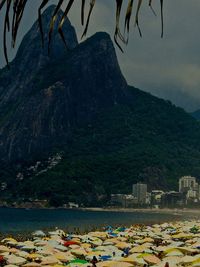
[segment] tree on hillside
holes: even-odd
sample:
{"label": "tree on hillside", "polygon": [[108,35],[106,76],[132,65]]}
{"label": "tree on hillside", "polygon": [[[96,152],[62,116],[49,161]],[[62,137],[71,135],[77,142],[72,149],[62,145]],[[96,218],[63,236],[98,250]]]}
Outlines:
{"label": "tree on hillside", "polygon": [[[128,43],[128,35],[130,27],[130,22],[131,16],[133,12],[133,7],[136,7],[135,12],[135,25],[138,29],[141,36],[141,31],[139,25],[139,13],[142,5],[147,3],[153,11],[152,4],[153,0],[112,0],[116,2],[116,7],[113,11],[116,15],[115,29],[114,38],[116,45],[122,50],[118,39],[124,43]],[[4,53],[7,64],[8,64],[7,41],[7,33],[11,30],[12,47],[15,47],[16,40],[20,24],[26,7],[28,3],[28,0],[0,0],[0,14],[5,10],[4,14],[3,37],[3,41]],[[51,37],[57,17],[59,10],[65,5],[64,13],[59,22],[58,30],[66,46],[67,46],[62,30],[62,27],[67,17],[69,12],[73,7],[75,0],[57,0],[57,4],[51,18],[49,32],[49,45],[51,41]],[[83,35],[84,37],[87,33],[91,15],[96,3],[96,0],[78,0],[80,3],[80,11],[81,23],[84,27]],[[40,6],[38,8],[39,28],[40,26],[41,36],[42,42],[44,42],[43,37],[43,32],[41,15],[42,11],[52,0],[41,0]],[[126,12],[124,20],[124,30],[122,34],[120,27],[120,18],[121,12],[123,5],[126,5]],[[163,36],[163,4],[164,0],[156,0],[160,2],[161,12],[161,17],[162,29],[161,36]],[[86,8],[89,3],[89,10],[85,19]]]}

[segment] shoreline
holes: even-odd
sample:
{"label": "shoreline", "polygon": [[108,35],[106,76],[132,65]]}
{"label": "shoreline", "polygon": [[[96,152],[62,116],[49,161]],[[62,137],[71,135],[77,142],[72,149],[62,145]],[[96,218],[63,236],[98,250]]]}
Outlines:
{"label": "shoreline", "polygon": [[192,209],[186,208],[182,209],[174,208],[176,209],[165,208],[161,209],[149,208],[128,208],[102,208],[94,207],[90,207],[88,208],[77,208],[77,210],[87,211],[104,212],[127,212],[131,213],[135,212],[148,213],[155,213],[172,214],[172,213],[179,214],[199,214],[200,216],[200,209]]}
{"label": "shoreline", "polygon": [[136,213],[151,213],[158,214],[156,213],[167,214],[175,214],[179,215],[184,214],[199,214],[200,216],[200,208],[198,209],[186,208],[180,209],[182,208],[158,208],[160,209],[154,208],[113,208],[105,207],[107,208],[93,207],[85,207],[73,208],[57,207],[59,208],[53,207],[34,207],[18,206],[20,207],[12,206],[0,206],[0,208],[5,209],[16,209],[35,210],[68,210],[81,211],[100,212],[113,212]]}

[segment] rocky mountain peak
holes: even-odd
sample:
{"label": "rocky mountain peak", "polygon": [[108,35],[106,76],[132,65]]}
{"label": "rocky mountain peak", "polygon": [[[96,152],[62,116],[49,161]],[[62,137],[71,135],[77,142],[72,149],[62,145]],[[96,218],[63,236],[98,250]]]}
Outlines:
{"label": "rocky mountain peak", "polygon": [[[59,11],[52,35],[52,39],[50,47],[50,55],[48,55],[48,38],[50,22],[52,16],[55,9],[54,4],[45,10],[42,15],[42,24],[44,36],[44,48],[42,48],[41,35],[39,28],[39,24],[38,20],[36,21],[28,32],[23,39],[16,56],[14,63],[17,62],[17,64],[21,69],[25,65],[31,65],[32,68],[44,66],[49,59],[54,58],[54,59],[63,56],[67,51],[67,50],[57,30],[59,22],[63,14],[62,10]],[[68,18],[63,25],[63,32],[67,44],[69,49],[74,49],[78,44],[76,33],[74,28],[70,22]]]}
{"label": "rocky mountain peak", "polygon": [[129,101],[129,95],[127,89],[127,84],[121,72],[113,44],[111,38],[107,33],[101,32],[97,33],[80,44],[78,44],[75,31],[68,18],[63,25],[63,31],[65,38],[71,49],[70,51],[67,50],[56,29],[59,21],[63,13],[59,12],[52,38],[50,58],[47,53],[49,22],[55,7],[51,5],[42,15],[43,26],[45,45],[44,49],[41,48],[41,39],[38,22],[36,22],[25,36],[21,44],[16,57],[11,64],[11,70],[0,73],[0,82],[2,89],[0,87],[0,110],[3,118],[0,122],[0,157],[11,162],[16,161],[27,160],[51,154],[51,152],[62,147],[66,148],[72,137],[74,129],[87,125],[91,125],[98,114],[115,106]]}

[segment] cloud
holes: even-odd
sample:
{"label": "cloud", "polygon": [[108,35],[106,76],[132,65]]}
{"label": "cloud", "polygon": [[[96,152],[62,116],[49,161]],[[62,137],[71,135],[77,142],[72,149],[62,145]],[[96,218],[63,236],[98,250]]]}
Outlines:
{"label": "cloud", "polygon": [[[144,38],[140,38],[136,28],[131,27],[129,42],[128,46],[124,46],[125,53],[121,53],[116,46],[116,50],[122,71],[130,84],[157,95],[171,100],[176,104],[182,106],[190,111],[195,109],[200,108],[200,63],[199,59],[200,51],[199,13],[200,7],[200,1],[194,0],[175,0],[171,1],[165,1],[164,14],[165,19],[164,30],[164,39],[160,38],[161,29],[159,4],[155,2],[156,18],[147,6],[142,8],[140,15],[140,24]],[[92,15],[87,37],[93,34],[97,31],[106,31],[113,37],[115,22],[115,15],[112,10],[115,6],[115,1],[99,0]],[[28,29],[36,18],[37,14],[33,7],[39,5],[40,0],[35,0],[30,2],[24,17],[22,26],[19,33],[18,44],[21,40],[23,35]],[[75,26],[80,40],[83,29],[80,24],[80,10],[77,0],[75,8],[70,13],[69,18]],[[3,60],[2,49],[0,49],[0,58],[3,66],[4,62]],[[2,25],[2,19],[0,16],[0,25]],[[12,52],[10,56],[14,56],[15,52]],[[132,19],[132,25],[135,23]]]}

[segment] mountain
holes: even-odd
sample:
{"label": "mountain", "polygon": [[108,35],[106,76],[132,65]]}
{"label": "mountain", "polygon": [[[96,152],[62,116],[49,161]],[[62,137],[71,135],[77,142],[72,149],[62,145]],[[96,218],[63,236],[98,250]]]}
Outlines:
{"label": "mountain", "polygon": [[[20,201],[24,199],[48,199],[53,206],[71,201],[82,203],[86,205],[102,205],[108,200],[110,193],[130,192],[132,184],[137,181],[143,181],[148,183],[149,189],[175,189],[177,185],[177,180],[181,175],[190,174],[199,176],[200,170],[200,147],[199,143],[200,129],[199,123],[182,109],[176,107],[170,103],[128,85],[121,72],[117,59],[114,47],[109,35],[103,32],[97,33],[82,43],[78,44],[74,28],[67,19],[64,26],[64,34],[70,49],[65,48],[55,29],[49,57],[47,53],[47,34],[45,34],[45,48],[41,49],[40,35],[37,21],[23,40],[16,57],[10,65],[10,69],[5,68],[0,71],[0,155],[1,162],[0,181],[3,185],[1,193],[1,197],[11,201]],[[48,32],[48,19],[52,14],[54,7],[52,6],[45,11],[43,15],[44,32]]]}
{"label": "mountain", "polygon": [[191,113],[191,115],[196,119],[199,121],[200,119],[200,110],[198,110]]}

